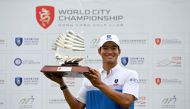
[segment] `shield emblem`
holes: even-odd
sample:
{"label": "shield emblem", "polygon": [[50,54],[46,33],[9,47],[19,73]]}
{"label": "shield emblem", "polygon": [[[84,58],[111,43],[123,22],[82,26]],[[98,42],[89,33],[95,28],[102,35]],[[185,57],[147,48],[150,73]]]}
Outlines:
{"label": "shield emblem", "polygon": [[23,38],[21,37],[16,37],[15,40],[15,42],[17,46],[21,46],[23,42]]}
{"label": "shield emblem", "polygon": [[111,35],[107,35],[107,39],[105,40],[112,40],[112,39]]}
{"label": "shield emblem", "polygon": [[155,43],[158,45],[160,45],[161,41],[161,38],[155,38]]}
{"label": "shield emblem", "polygon": [[118,83],[118,79],[114,79],[116,80],[113,82]]}
{"label": "shield emblem", "polygon": [[155,81],[157,85],[160,85],[161,81],[161,78],[155,78]]}
{"label": "shield emblem", "polygon": [[22,84],[22,77],[15,77],[15,83],[18,87],[19,86]]}
{"label": "shield emblem", "polygon": [[121,60],[122,65],[126,66],[128,63],[128,57],[122,57]]}
{"label": "shield emblem", "polygon": [[52,23],[54,19],[54,7],[52,6],[40,6],[36,7],[36,19],[37,21],[40,25],[42,27],[45,29],[49,27]]}

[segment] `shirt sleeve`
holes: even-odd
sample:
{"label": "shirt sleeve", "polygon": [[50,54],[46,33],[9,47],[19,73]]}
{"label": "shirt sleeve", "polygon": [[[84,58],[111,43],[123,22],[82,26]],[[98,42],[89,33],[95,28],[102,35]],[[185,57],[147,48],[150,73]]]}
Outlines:
{"label": "shirt sleeve", "polygon": [[135,96],[135,100],[137,100],[139,96],[139,86],[138,79],[139,81],[138,73],[135,71],[130,72],[131,74],[130,75],[126,80],[123,87],[123,93],[131,94],[131,95]]}
{"label": "shirt sleeve", "polygon": [[86,104],[86,94],[87,90],[85,86],[85,83],[86,79],[84,79],[82,85],[82,86],[79,91],[77,95],[77,100],[85,104]]}

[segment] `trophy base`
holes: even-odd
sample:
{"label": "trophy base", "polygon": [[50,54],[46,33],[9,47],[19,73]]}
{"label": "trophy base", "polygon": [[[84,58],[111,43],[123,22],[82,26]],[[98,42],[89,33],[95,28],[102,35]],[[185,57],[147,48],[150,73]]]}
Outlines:
{"label": "trophy base", "polygon": [[41,72],[48,74],[52,74],[57,76],[68,77],[83,77],[83,73],[88,72],[89,72],[89,67],[85,66],[49,66],[45,65],[41,70]]}

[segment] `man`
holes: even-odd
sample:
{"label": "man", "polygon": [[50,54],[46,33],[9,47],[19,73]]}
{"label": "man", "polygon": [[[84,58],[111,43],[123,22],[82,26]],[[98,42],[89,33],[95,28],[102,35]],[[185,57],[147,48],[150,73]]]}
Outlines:
{"label": "man", "polygon": [[117,36],[112,34],[108,34],[101,37],[100,38],[99,46],[98,51],[99,54],[102,58],[102,67],[103,68],[98,71],[94,69],[90,68],[90,72],[88,73],[84,73],[85,78],[83,82],[83,84],[79,92],[78,97],[75,98],[70,92],[64,82],[62,77],[58,77],[51,75],[46,75],[48,78],[58,83],[60,86],[62,90],[66,100],[69,105],[71,109],[84,109],[86,106],[86,109],[133,109],[134,107],[134,101],[139,98],[138,97],[139,86],[138,83],[138,75],[136,71],[130,70],[123,68],[119,65],[117,61],[118,57],[121,53],[119,40]]}

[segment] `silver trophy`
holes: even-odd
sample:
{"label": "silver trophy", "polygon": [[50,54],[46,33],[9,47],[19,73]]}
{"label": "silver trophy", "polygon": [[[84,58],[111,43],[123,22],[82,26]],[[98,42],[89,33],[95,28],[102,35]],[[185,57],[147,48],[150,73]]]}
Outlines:
{"label": "silver trophy", "polygon": [[83,60],[82,56],[73,56],[63,55],[60,53],[60,49],[71,49],[73,51],[85,51],[84,37],[80,35],[75,33],[71,30],[69,31],[68,31],[64,34],[59,35],[52,47],[52,51],[53,49],[55,52],[55,57],[58,62],[61,65],[59,66],[51,66],[45,65],[41,70],[41,72],[46,73],[50,73],[62,76],[80,77],[80,73],[81,74],[85,72],[89,72],[89,67],[85,66],[81,66],[80,67],[79,62]]}

